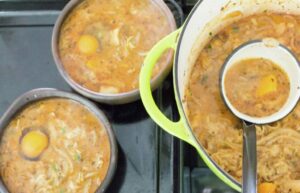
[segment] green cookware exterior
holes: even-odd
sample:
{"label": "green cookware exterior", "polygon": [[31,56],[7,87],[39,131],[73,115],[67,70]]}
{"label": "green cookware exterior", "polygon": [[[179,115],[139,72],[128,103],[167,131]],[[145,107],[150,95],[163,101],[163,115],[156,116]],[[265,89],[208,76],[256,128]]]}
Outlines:
{"label": "green cookware exterior", "polygon": [[[155,102],[152,95],[151,84],[152,71],[156,63],[163,53],[168,49],[172,49],[176,52],[178,38],[183,28],[181,28],[167,36],[155,45],[148,54],[145,59],[144,64],[141,70],[139,82],[141,98],[146,110],[150,116],[159,126],[172,135],[177,137],[186,142],[190,144],[196,148],[199,154],[208,167],[225,183],[232,188],[240,192],[241,192],[241,187],[235,182],[210,159],[208,155],[198,142],[194,136],[190,127],[187,121],[184,117],[184,111],[181,105],[181,101],[179,95],[174,87],[175,96],[180,118],[179,122],[174,122],[170,120],[160,111]],[[173,84],[176,85],[176,74],[175,69],[173,72],[174,80]]]}
{"label": "green cookware exterior", "polygon": [[164,128],[171,134],[189,143],[190,138],[186,132],[182,119],[177,122],[173,122],[166,117],[159,109],[155,103],[152,94],[151,83],[150,85],[152,73],[153,68],[158,60],[164,52],[168,49],[175,49],[176,45],[176,41],[179,34],[181,30],[179,29],[163,39],[158,43],[154,46],[145,59],[144,64],[141,70],[139,82],[140,84],[140,92],[142,100],[147,111],[153,120],[157,123],[163,128]]}

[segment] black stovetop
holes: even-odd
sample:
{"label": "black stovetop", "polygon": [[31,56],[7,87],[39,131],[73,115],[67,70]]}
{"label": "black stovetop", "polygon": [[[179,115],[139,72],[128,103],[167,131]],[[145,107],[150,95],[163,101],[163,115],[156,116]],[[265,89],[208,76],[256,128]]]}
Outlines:
{"label": "black stovetop", "polygon": [[[149,118],[140,100],[131,104],[114,106],[99,104],[99,108],[103,109],[112,124],[117,139],[119,150],[118,167],[114,178],[107,192],[112,193],[208,193],[234,192],[225,185],[219,181],[203,163],[193,148],[177,139],[167,134]],[[67,91],[73,92],[58,73],[51,55],[51,36],[53,25],[60,11],[68,1],[64,0],[0,0],[0,116],[13,100],[23,93],[31,89],[41,87],[51,87]],[[177,113],[173,93],[172,76],[170,75],[154,93],[155,98],[161,110],[171,118],[177,119]],[[182,11],[187,15],[197,0],[166,0],[176,19],[179,27],[184,19]]]}

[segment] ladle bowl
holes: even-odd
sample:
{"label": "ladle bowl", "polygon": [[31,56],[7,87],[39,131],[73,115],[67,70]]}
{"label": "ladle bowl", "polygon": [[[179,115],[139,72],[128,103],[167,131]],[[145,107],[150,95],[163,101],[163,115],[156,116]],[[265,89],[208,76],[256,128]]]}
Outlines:
{"label": "ladle bowl", "polygon": [[[299,63],[293,52],[283,45],[278,43],[275,39],[265,39],[263,40],[257,40],[248,42],[242,45],[233,51],[231,55],[227,58],[222,68],[220,75],[220,80],[221,92],[223,99],[228,107],[232,112],[236,116],[245,121],[256,124],[266,124],[270,123],[275,122],[283,118],[291,112],[296,105],[300,96],[300,68]],[[268,116],[262,117],[253,117],[241,112],[237,109],[232,104],[228,98],[225,87],[225,78],[228,71],[233,65],[242,60],[249,59],[253,58],[260,58],[267,59],[279,66],[282,70],[286,72],[290,82],[290,92],[287,100],[280,110]]]}

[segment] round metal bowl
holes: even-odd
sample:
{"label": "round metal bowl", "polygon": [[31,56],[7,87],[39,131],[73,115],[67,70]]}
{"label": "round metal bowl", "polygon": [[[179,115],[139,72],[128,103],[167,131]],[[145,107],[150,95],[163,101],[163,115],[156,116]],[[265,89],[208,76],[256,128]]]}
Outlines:
{"label": "round metal bowl", "polygon": [[[88,89],[80,85],[73,80],[69,75],[64,68],[60,58],[58,45],[59,41],[60,30],[62,25],[67,17],[77,5],[79,5],[83,0],[71,0],[64,8],[58,18],[56,22],[53,30],[52,39],[52,54],[54,58],[57,67],[61,75],[70,86],[76,91],[84,96],[89,98],[95,101],[108,104],[124,104],[132,102],[138,100],[140,97],[140,93],[138,88],[134,90],[127,92],[115,94],[108,94],[95,92]],[[167,57],[167,63],[157,76],[151,80],[151,86],[153,90],[157,88],[162,82],[171,70],[173,53],[171,51]],[[151,0],[155,5],[161,9],[167,18],[171,27],[172,31],[176,29],[176,22],[172,13],[168,7],[163,0]]]}
{"label": "round metal bowl", "polygon": [[[117,166],[117,146],[114,134],[110,124],[103,112],[99,110],[97,106],[89,101],[77,95],[71,93],[60,91],[55,89],[47,88],[41,88],[39,89],[32,90],[22,95],[13,102],[3,115],[0,120],[0,131],[2,136],[3,131],[10,122],[19,111],[29,104],[40,100],[52,98],[61,98],[70,99],[79,103],[89,109],[98,119],[104,127],[107,133],[110,143],[111,154],[110,158],[110,162],[108,170],[106,176],[97,190],[96,193],[104,193],[110,183],[111,182]],[[1,178],[0,183],[0,189],[2,193],[8,193],[4,183]]]}

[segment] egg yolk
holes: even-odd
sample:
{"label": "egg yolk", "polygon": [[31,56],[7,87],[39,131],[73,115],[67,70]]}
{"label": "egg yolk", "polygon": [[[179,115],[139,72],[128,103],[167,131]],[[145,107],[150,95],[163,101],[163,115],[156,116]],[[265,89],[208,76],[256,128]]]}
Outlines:
{"label": "egg yolk", "polygon": [[256,92],[256,94],[258,97],[262,97],[263,96],[271,93],[276,91],[277,89],[277,78],[273,75],[269,75],[265,77],[261,80]]}
{"label": "egg yolk", "polygon": [[276,185],[272,183],[263,183],[259,185],[258,188],[258,193],[276,193]]}
{"label": "egg yolk", "polygon": [[98,66],[99,61],[98,60],[97,58],[93,58],[89,60],[89,62],[88,60],[86,64],[88,68],[92,70],[96,70]]}
{"label": "egg yolk", "polygon": [[97,38],[91,35],[81,35],[79,39],[77,44],[78,46],[79,51],[84,54],[90,55],[95,53],[97,50],[99,46],[99,44]]}
{"label": "egg yolk", "polygon": [[28,158],[32,159],[36,158],[41,155],[41,154],[48,146],[48,136],[44,133],[38,130],[33,130],[35,131],[30,131],[26,134],[23,137],[21,141],[21,150],[24,156],[28,157]]}

